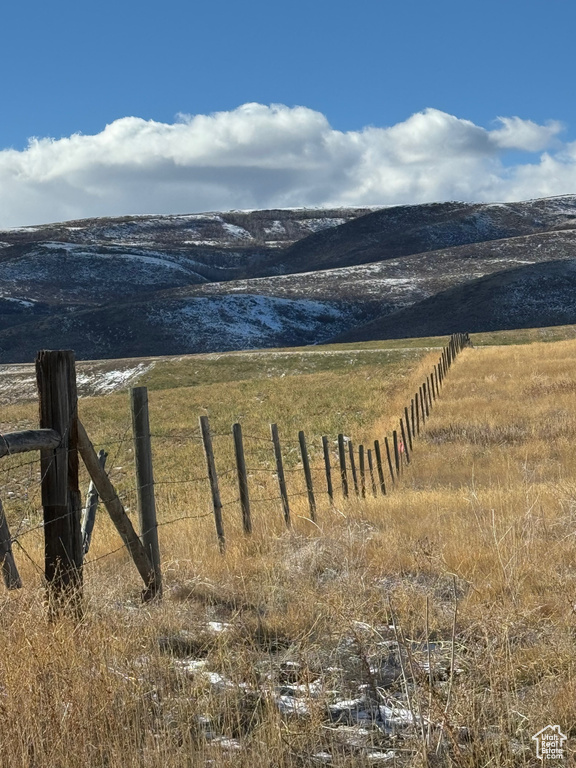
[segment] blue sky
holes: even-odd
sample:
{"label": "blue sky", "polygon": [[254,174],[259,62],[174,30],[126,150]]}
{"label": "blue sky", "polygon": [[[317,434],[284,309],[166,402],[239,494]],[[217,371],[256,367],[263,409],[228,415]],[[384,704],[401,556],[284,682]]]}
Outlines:
{"label": "blue sky", "polygon": [[[78,216],[269,205],[388,204],[458,196],[474,199],[496,196],[560,194],[571,190],[576,134],[576,102],[573,97],[575,4],[567,0],[452,0],[391,2],[387,0],[262,2],[258,1],[196,3],[170,0],[160,3],[103,0],[98,5],[57,0],[49,4],[33,1],[3,8],[0,93],[0,209],[0,226]],[[286,142],[296,144],[279,189],[269,180],[276,144],[256,119],[249,156],[260,142],[267,147],[269,158],[258,157],[250,167],[241,157],[246,135],[220,136],[229,165],[211,149],[205,161],[197,151],[192,163],[185,147],[203,145],[198,126],[176,148],[164,146],[168,127],[215,113],[235,115],[242,104],[285,105],[279,123],[291,122],[291,140],[281,131],[279,154],[286,153]],[[57,145],[73,135],[96,136],[127,116],[141,120],[137,133],[148,132],[149,143],[138,141],[140,160],[129,152],[135,126],[75,150],[73,168],[68,162],[68,145]],[[394,154],[394,171],[362,184],[358,178],[382,159],[382,147],[366,146],[354,162],[349,158],[353,148],[370,128],[394,130],[385,136],[387,157]],[[426,125],[405,131],[400,156],[389,144],[412,117],[431,108],[438,144],[431,147]],[[455,140],[451,120],[438,130],[438,115],[455,118],[479,140],[457,139],[468,146],[464,164],[447,145]],[[521,119],[514,131],[503,141],[498,117]],[[338,143],[340,132],[348,138],[347,146],[321,155],[326,141]],[[428,179],[447,146],[439,185]],[[470,126],[485,131],[490,140],[479,163],[482,139]],[[106,175],[125,191],[111,194],[102,179]],[[311,142],[308,123],[315,120],[319,135]],[[44,141],[28,155],[31,136]],[[295,156],[299,173],[289,189]],[[459,165],[469,177],[466,183],[456,177]],[[147,178],[156,190],[138,191]],[[313,178],[313,163],[322,165],[322,174]],[[116,159],[112,166],[104,155],[106,147]],[[306,118],[292,109],[299,106],[307,109]],[[557,164],[544,168],[547,155]],[[404,151],[411,140],[415,155]],[[166,166],[179,169],[170,178]],[[300,171],[308,163],[309,179]],[[313,115],[323,116],[323,129]],[[424,140],[426,159],[418,148]]]}

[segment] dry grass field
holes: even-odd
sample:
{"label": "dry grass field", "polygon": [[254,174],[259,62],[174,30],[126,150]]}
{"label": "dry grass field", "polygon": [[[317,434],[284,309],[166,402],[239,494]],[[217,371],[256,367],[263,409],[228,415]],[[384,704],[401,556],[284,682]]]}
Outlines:
{"label": "dry grass field", "polygon": [[[337,499],[331,508],[317,470],[318,518],[310,522],[296,439],[298,429],[306,430],[314,469],[322,467],[320,436],[345,432],[357,443],[385,437],[440,352],[417,348],[380,360],[366,354],[360,364],[334,364],[328,369],[239,379],[219,373],[215,382],[170,388],[158,381],[150,401],[165,597],[160,603],[141,605],[138,575],[101,508],[85,570],[86,611],[83,621],[47,621],[41,571],[43,552],[37,464],[16,468],[23,458],[2,459],[2,496],[14,535],[25,533],[14,550],[25,586],[0,598],[0,627],[4,651],[0,660],[0,764],[16,768],[236,766],[249,768],[327,766],[539,766],[531,736],[548,724],[558,724],[568,737],[565,764],[573,760],[576,731],[576,454],[576,341],[512,345],[466,348],[453,367],[400,482],[384,497]],[[132,514],[135,506],[128,398],[125,393],[80,400],[80,415],[94,443],[107,446],[111,476]],[[210,415],[224,506],[227,552],[218,554],[197,424],[200,414]],[[231,423],[243,423],[253,503],[254,534],[243,536],[232,462]],[[289,532],[283,525],[267,425],[277,421],[285,452],[293,525]],[[1,429],[6,431],[36,424],[33,403],[4,408]]]}

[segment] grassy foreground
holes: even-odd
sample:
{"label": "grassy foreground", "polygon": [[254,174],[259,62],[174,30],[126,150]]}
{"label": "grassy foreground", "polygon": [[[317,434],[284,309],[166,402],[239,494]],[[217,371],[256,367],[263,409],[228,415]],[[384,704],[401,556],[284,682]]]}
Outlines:
{"label": "grassy foreground", "polygon": [[[87,602],[85,621],[48,624],[42,602],[42,531],[30,531],[15,552],[26,588],[0,598],[0,626],[5,651],[0,660],[1,763],[12,767],[139,766],[361,766],[384,763],[405,766],[538,766],[531,736],[548,724],[560,724],[572,756],[576,731],[575,661],[576,599],[575,541],[576,458],[571,450],[576,434],[576,341],[467,349],[455,365],[400,484],[386,497],[329,501],[319,495],[318,525],[310,523],[294,438],[301,427],[309,434],[313,466],[320,467],[319,436],[344,431],[358,442],[383,437],[438,355],[424,350],[384,361],[368,355],[357,365],[330,363],[330,370],[225,380],[171,389],[164,384],[150,394],[158,504],[166,593],[163,604],[140,606],[138,577],[103,513],[99,518],[85,573]],[[94,441],[108,446],[111,474],[129,507],[135,507],[127,398],[125,394],[82,400],[79,412]],[[216,548],[196,424],[201,412],[210,415],[221,477],[228,550],[223,558]],[[11,470],[5,464],[2,495],[14,533],[33,528],[41,518],[36,465]],[[231,465],[230,424],[240,419],[246,435],[255,528],[252,538],[243,538]],[[269,421],[277,421],[285,446],[294,525],[290,533],[283,528],[268,436]],[[35,423],[33,405],[5,409],[2,429]]]}

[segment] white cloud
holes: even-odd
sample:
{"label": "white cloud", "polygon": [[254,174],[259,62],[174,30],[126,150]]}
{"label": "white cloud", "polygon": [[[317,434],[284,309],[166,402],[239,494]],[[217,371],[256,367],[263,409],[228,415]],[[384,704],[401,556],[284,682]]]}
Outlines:
{"label": "white cloud", "polygon": [[[0,226],[7,227],[93,216],[144,213],[176,213],[237,208],[415,203],[439,200],[514,200],[576,191],[576,145],[562,144],[558,136],[563,127],[557,121],[542,125],[515,117],[500,118],[493,131],[432,108],[390,127],[368,127],[361,131],[341,132],[333,129],[323,114],[304,107],[246,104],[232,111],[192,116],[181,115],[173,125],[129,117],[117,120],[94,136],[75,135],[57,140],[45,138],[31,140],[25,151],[0,150]],[[533,164],[504,165],[500,158],[511,150],[536,153]]]}
{"label": "white cloud", "polygon": [[549,147],[554,138],[564,129],[559,121],[551,121],[544,126],[539,125],[529,120],[523,120],[517,117],[507,118],[501,117],[497,119],[501,124],[501,128],[490,133],[491,139],[498,147],[503,148],[521,149],[530,152],[537,152]]}

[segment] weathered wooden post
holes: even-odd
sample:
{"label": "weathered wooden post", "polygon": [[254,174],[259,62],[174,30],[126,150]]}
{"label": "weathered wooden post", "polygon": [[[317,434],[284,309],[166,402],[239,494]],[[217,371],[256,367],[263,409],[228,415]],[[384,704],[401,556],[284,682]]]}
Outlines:
{"label": "weathered wooden post", "polygon": [[433,400],[435,401],[436,397],[433,383],[432,376],[429,375],[427,378],[428,385],[428,389],[429,405],[431,410],[433,407]]}
{"label": "weathered wooden post", "polygon": [[387,435],[385,438],[385,447],[387,456],[387,460],[390,474],[393,484],[395,484],[395,476],[391,456],[391,451]]}
{"label": "weathered wooden post", "polygon": [[421,385],[419,388],[419,398],[420,406],[422,421],[422,426],[424,426],[426,422],[426,412],[424,404],[423,388]]}
{"label": "weathered wooden post", "polygon": [[393,444],[395,464],[396,474],[398,478],[400,475],[401,469],[399,448],[398,441],[398,437],[397,430],[393,430]]}
{"label": "weathered wooden post", "polygon": [[251,534],[252,530],[250,504],[247,473],[243,443],[242,430],[240,423],[235,423],[232,428],[233,434],[238,481],[240,502],[242,515],[243,528],[244,534]]}
{"label": "weathered wooden post", "polygon": [[314,523],[316,519],[316,506],[313,488],[313,484],[309,460],[304,431],[299,431],[298,437],[306,484],[311,519]]}
{"label": "weathered wooden post", "polygon": [[283,512],[285,523],[288,528],[291,526],[290,512],[289,503],[284,473],[282,455],[277,425],[272,423],[270,426],[273,445],[274,449],[278,480]]}
{"label": "weathered wooden post", "polygon": [[212,439],[210,430],[208,417],[204,415],[200,417],[200,427],[205,454],[208,474],[210,484],[215,523],[220,551],[223,555],[225,551],[225,539],[222,515],[222,506],[213,450]]}
{"label": "weathered wooden post", "polygon": [[156,592],[155,576],[153,567],[149,557],[128,516],[108,476],[100,464],[98,457],[82,424],[78,420],[78,450],[98,492],[99,496],[133,560],[146,587],[142,595],[143,600],[150,600],[155,596]]}
{"label": "weathered wooden post", "polygon": [[162,592],[161,562],[158,535],[154,485],[154,481],[148,406],[148,392],[146,387],[137,387],[130,390],[135,462],[137,489],[137,496],[140,533],[140,537],[153,567],[157,598],[161,598]]}
{"label": "weathered wooden post", "polygon": [[327,492],[329,497],[330,505],[334,503],[330,460],[329,441],[327,436],[322,436],[323,454],[325,468],[327,488]]}
{"label": "weathered wooden post", "polygon": [[402,417],[400,420],[400,429],[401,433],[404,452],[406,459],[406,463],[410,465],[410,452],[406,438],[406,432]]}
{"label": "weathered wooden post", "polygon": [[344,435],[340,433],[338,436],[338,444],[339,458],[340,472],[343,494],[344,498],[348,498],[349,493],[348,488],[346,461],[345,448]]}
{"label": "weathered wooden post", "polygon": [[366,498],[366,483],[365,460],[365,454],[364,447],[361,443],[359,446],[359,461],[360,483],[360,489],[362,498]]}
{"label": "weathered wooden post", "polygon": [[353,481],[355,492],[358,497],[359,495],[359,489],[358,480],[355,461],[354,450],[352,440],[348,440],[348,444],[350,464]]}
{"label": "weathered wooden post", "polygon": [[372,454],[372,450],[367,448],[367,458],[370,476],[373,495],[375,498],[377,495],[377,490],[374,473],[373,459]]}
{"label": "weathered wooden post", "polygon": [[82,506],[78,477],[79,461],[77,447],[78,440],[76,375],[74,353],[70,351],[55,351],[43,350],[38,353],[36,360],[36,375],[39,397],[40,427],[55,430],[61,437],[59,447],[41,450],[42,502],[44,514],[45,548],[45,572],[49,610],[54,616],[62,610],[69,610],[76,615],[81,614],[83,556],[80,518]]}
{"label": "weathered wooden post", "polygon": [[410,451],[412,452],[413,448],[412,432],[411,430],[409,414],[407,406],[404,409],[406,429],[408,439],[408,443]]}
{"label": "weathered wooden post", "polygon": [[424,406],[427,420],[429,418],[430,412],[428,402],[428,394],[426,382],[423,382],[422,386],[422,390],[424,402]]}
{"label": "weathered wooden post", "polygon": [[374,450],[376,458],[377,468],[381,491],[383,495],[386,495],[386,487],[384,477],[380,445],[378,440],[374,440]]}

